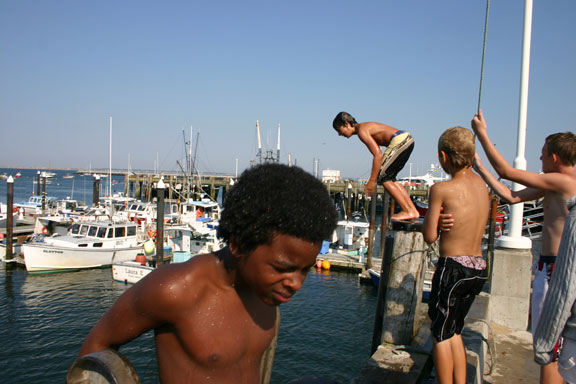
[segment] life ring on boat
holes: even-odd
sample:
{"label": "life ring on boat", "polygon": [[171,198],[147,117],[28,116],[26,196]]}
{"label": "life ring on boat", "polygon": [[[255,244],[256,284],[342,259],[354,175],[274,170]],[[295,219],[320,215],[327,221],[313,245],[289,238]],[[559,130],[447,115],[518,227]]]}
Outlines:
{"label": "life ring on boat", "polygon": [[43,226],[41,231],[42,233],[42,234],[46,235],[47,233],[47,227],[45,226]]}

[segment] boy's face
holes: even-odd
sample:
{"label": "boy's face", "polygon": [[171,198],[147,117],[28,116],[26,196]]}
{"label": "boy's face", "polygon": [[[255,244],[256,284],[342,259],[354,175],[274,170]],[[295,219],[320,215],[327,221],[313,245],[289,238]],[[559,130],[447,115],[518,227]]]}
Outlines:
{"label": "boy's face", "polygon": [[338,132],[339,136],[343,136],[347,138],[349,138],[351,137],[353,133],[353,129],[350,123],[346,122],[346,123],[335,130]]}
{"label": "boy's face", "polygon": [[243,256],[238,265],[238,271],[243,282],[266,304],[276,306],[280,304],[289,302],[291,298],[301,287],[309,270],[316,262],[316,258],[320,251],[321,245],[309,242],[289,235],[280,234],[275,236],[271,244],[259,246],[247,256]]}
{"label": "boy's face", "polygon": [[540,159],[542,163],[542,172],[547,173],[553,172],[555,171],[553,159],[553,155],[548,152],[546,144],[545,143],[541,151],[541,155]]}

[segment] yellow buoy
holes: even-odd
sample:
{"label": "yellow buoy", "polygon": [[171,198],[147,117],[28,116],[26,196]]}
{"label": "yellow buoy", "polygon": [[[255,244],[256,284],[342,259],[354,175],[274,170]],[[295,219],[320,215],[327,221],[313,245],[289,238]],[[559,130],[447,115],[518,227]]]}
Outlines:
{"label": "yellow buoy", "polygon": [[323,260],[322,263],[322,268],[328,270],[330,269],[330,262],[327,260]]}
{"label": "yellow buoy", "polygon": [[150,255],[154,253],[155,249],[155,245],[153,241],[149,240],[144,243],[143,248],[146,255]]}

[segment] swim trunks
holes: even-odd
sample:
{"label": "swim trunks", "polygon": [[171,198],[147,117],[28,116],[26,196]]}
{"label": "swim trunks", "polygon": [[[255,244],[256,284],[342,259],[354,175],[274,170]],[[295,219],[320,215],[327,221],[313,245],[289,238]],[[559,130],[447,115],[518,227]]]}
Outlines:
{"label": "swim trunks", "polygon": [[383,154],[380,170],[378,176],[378,183],[382,183],[388,181],[395,181],[397,175],[404,166],[409,158],[414,147],[414,140],[408,132],[399,130],[394,133],[388,146]]}
{"label": "swim trunks", "polygon": [[472,262],[475,267],[469,268],[460,263],[464,260],[460,255],[459,262],[450,257],[440,257],[432,280],[432,288],[429,303],[428,314],[431,320],[431,332],[437,343],[450,338],[456,334],[461,334],[464,324],[464,320],[475,298],[481,291],[487,277],[485,268],[481,269],[483,265],[479,260]]}
{"label": "swim trunks", "polygon": [[534,279],[532,283],[531,314],[531,325],[533,334],[535,334],[537,325],[538,324],[545,297],[547,293],[552,272],[554,268],[555,256],[548,256],[540,255],[539,259],[534,266],[535,272]]}
{"label": "swim trunks", "polygon": [[[536,270],[532,285],[531,316],[531,323],[532,333],[534,336],[542,312],[543,304],[549,288],[551,276],[554,270],[556,258],[555,256],[548,256],[540,255],[539,259],[534,266]],[[554,355],[552,359],[553,363],[558,360],[559,348],[562,342],[562,338],[561,337],[554,349]]]}

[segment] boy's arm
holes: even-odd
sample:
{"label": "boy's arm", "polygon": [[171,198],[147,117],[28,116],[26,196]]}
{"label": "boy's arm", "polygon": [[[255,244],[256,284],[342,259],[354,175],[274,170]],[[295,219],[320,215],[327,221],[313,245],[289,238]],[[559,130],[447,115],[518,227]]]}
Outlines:
{"label": "boy's arm", "polygon": [[472,121],[472,127],[488,158],[494,169],[498,174],[502,178],[516,182],[526,186],[538,189],[559,192],[565,195],[571,195],[570,187],[571,183],[568,176],[557,172],[540,174],[519,169],[512,167],[496,149],[490,140],[487,134],[487,127],[481,109],[474,117]]}
{"label": "boy's arm", "polygon": [[424,220],[422,228],[422,232],[425,242],[429,244],[435,242],[439,235],[439,219],[441,214],[442,208],[442,200],[439,192],[437,187],[441,184],[436,184],[431,187],[429,195],[429,206],[426,214]]}
{"label": "boy's arm", "polygon": [[158,285],[153,283],[152,274],[121,295],[115,303],[102,317],[92,329],[84,341],[78,356],[81,356],[109,348],[117,349],[121,346],[135,339],[143,333],[160,325],[160,316],[164,316],[170,312],[165,295],[163,295],[162,284]]}
{"label": "boy's arm", "polygon": [[358,136],[360,140],[364,143],[373,156],[371,172],[370,176],[365,187],[365,194],[371,195],[376,192],[378,174],[380,169],[382,158],[382,153],[380,147],[371,135],[368,129],[364,129],[360,128],[358,132]]}
{"label": "boy's arm", "polygon": [[493,191],[496,194],[507,203],[513,204],[525,201],[531,201],[543,197],[545,193],[544,190],[528,187],[519,191],[513,191],[496,179],[483,165],[477,153],[474,162],[474,169],[483,179]]}

